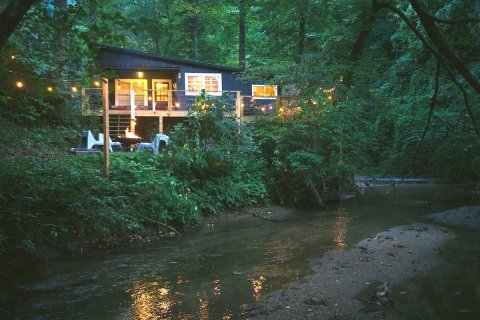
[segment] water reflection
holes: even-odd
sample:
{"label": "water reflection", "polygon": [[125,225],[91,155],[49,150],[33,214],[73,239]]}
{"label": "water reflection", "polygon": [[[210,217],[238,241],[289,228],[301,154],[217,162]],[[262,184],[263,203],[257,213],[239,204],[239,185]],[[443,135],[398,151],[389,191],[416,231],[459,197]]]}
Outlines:
{"label": "water reflection", "polygon": [[171,291],[171,287],[160,287],[157,281],[143,283],[139,282],[133,284],[133,287],[130,291],[132,300],[133,314],[133,318],[142,320],[159,318],[166,319],[171,319],[171,309],[174,304],[180,304],[181,302],[172,298],[170,293]]}
{"label": "water reflection", "polygon": [[208,320],[209,318],[209,303],[208,299],[204,298],[199,298],[199,319],[202,320]]}
{"label": "water reflection", "polygon": [[265,282],[266,278],[262,276],[260,276],[260,277],[256,279],[252,279],[252,287],[254,292],[254,296],[256,301],[260,301],[259,300],[261,296],[260,293],[262,289],[263,283]]}
{"label": "water reflection", "polygon": [[351,218],[345,208],[338,208],[336,214],[337,212],[337,216],[333,227],[334,237],[334,241],[337,246],[341,249],[345,249],[346,245],[346,240],[347,228],[349,221],[350,223]]}
{"label": "water reflection", "polygon": [[213,290],[214,296],[219,296],[221,293],[221,287],[220,280],[218,279],[214,281],[214,288]]}

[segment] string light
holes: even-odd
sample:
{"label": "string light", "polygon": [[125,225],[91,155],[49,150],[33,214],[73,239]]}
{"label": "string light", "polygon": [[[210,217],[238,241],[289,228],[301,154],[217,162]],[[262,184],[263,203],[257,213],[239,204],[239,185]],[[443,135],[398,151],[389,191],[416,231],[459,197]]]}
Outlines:
{"label": "string light", "polygon": [[100,82],[99,81],[95,81],[94,84],[97,88],[98,87],[100,86]]}
{"label": "string light", "polygon": [[22,81],[18,81],[17,80],[16,85],[18,88],[23,88],[24,85]]}
{"label": "string light", "polygon": [[47,89],[48,92],[53,92],[53,87],[49,86]]}
{"label": "string light", "polygon": [[71,92],[77,92],[78,90],[76,86],[72,86],[71,90],[73,91]]}
{"label": "string light", "polygon": [[334,98],[332,96],[328,96],[328,99],[331,100]]}
{"label": "string light", "polygon": [[13,60],[17,58],[16,57],[15,55],[11,55],[11,59]]}

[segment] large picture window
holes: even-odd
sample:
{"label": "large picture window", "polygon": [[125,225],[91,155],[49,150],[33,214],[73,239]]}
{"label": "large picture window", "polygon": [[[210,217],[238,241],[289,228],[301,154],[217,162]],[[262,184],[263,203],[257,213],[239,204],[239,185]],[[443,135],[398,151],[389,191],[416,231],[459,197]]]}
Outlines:
{"label": "large picture window", "polygon": [[202,90],[205,90],[208,94],[213,95],[221,95],[222,87],[222,79],[221,74],[209,73],[185,73],[185,86],[187,95],[196,95],[200,94]]}
{"label": "large picture window", "polygon": [[253,98],[271,99],[275,99],[277,95],[277,86],[275,85],[252,85],[252,94]]}
{"label": "large picture window", "polygon": [[130,90],[134,90],[134,98],[135,106],[140,106],[142,107],[148,105],[147,84],[147,80],[141,79],[116,79],[115,82],[116,87],[115,90],[115,106],[130,106]]}

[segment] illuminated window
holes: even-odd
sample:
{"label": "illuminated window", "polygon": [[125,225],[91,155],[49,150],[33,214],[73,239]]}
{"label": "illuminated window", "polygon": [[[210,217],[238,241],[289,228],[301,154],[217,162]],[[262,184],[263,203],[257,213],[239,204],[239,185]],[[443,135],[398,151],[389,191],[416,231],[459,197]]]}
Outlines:
{"label": "illuminated window", "polygon": [[144,106],[148,105],[148,101],[147,80],[141,79],[115,79],[115,105],[120,106],[130,106],[130,91],[134,89],[134,100],[135,106]]}
{"label": "illuminated window", "polygon": [[274,99],[276,98],[277,94],[277,86],[275,85],[252,85],[252,94],[253,98]]}
{"label": "illuminated window", "polygon": [[185,83],[186,91],[186,95],[198,95],[204,89],[208,94],[213,95],[221,95],[222,87],[222,79],[221,74],[207,73],[186,73],[185,76],[186,85]]}

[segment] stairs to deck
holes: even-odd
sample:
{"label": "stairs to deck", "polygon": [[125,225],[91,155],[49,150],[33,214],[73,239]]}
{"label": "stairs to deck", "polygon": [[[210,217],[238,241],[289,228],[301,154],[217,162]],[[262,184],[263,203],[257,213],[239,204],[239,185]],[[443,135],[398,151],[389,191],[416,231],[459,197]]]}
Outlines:
{"label": "stairs to deck", "polygon": [[109,117],[110,135],[111,137],[115,137],[125,133],[125,131],[130,125],[130,116],[128,115],[110,115]]}

